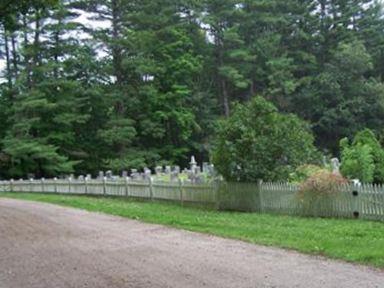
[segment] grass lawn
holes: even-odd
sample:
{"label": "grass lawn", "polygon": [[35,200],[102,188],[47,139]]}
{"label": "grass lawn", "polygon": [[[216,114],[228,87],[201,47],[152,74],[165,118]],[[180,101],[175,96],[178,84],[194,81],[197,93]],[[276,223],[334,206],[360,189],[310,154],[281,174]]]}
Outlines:
{"label": "grass lawn", "polygon": [[130,218],[150,223],[156,223],[192,231],[207,233],[224,237],[243,240],[248,242],[292,249],[306,253],[326,256],[332,258],[384,268],[384,223],[356,220],[321,219],[244,213],[220,212],[196,208],[182,207],[177,205],[152,202],[141,202],[125,199],[78,196],[71,196],[40,194],[0,193],[0,197],[37,201],[50,203]]}

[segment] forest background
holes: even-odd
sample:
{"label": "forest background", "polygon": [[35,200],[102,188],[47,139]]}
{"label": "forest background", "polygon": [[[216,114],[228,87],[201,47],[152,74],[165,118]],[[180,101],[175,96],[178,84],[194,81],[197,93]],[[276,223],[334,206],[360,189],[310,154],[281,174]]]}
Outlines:
{"label": "forest background", "polygon": [[292,113],[305,120],[314,136],[316,147],[324,155],[340,155],[339,141],[345,137],[351,138],[359,131],[369,127],[380,141],[384,142],[384,29],[383,8],[380,1],[356,0],[246,0],[242,1],[226,0],[107,0],[1,0],[0,5],[0,56],[4,61],[0,98],[0,177],[24,177],[29,173],[46,177],[75,172],[79,174],[94,173],[103,169],[118,171],[169,164],[187,165],[192,154],[201,162],[210,160],[210,153],[220,120],[230,117],[237,103],[247,103],[258,95],[272,104],[283,114]]}

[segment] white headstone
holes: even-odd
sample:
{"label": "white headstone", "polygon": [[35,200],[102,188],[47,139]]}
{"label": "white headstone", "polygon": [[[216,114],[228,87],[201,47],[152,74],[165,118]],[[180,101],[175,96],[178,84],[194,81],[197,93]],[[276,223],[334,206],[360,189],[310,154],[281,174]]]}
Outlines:
{"label": "white headstone", "polygon": [[338,158],[333,158],[332,160],[331,158],[332,172],[335,175],[340,175],[340,162]]}

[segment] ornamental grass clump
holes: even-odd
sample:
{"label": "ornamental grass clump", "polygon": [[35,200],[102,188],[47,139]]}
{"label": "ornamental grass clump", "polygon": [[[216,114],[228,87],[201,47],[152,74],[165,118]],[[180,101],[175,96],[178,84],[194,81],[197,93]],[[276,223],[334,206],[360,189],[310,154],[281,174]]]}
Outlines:
{"label": "ornamental grass clump", "polygon": [[348,180],[339,174],[335,174],[327,170],[322,170],[317,172],[304,181],[300,185],[297,197],[304,215],[309,216],[328,216],[334,214],[334,202],[342,190],[343,185],[348,184]]}

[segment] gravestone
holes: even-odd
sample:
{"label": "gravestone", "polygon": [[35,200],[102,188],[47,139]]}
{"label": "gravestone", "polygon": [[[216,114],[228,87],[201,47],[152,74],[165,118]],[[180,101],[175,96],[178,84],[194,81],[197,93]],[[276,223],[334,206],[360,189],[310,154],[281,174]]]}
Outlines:
{"label": "gravestone", "polygon": [[131,169],[131,178],[134,180],[140,180],[142,178],[140,174],[137,169]]}
{"label": "gravestone", "polygon": [[177,182],[179,180],[180,168],[179,166],[174,166],[170,175],[170,181],[173,182]]}
{"label": "gravestone", "polygon": [[194,182],[192,183],[197,184],[203,184],[204,182],[204,176],[200,173],[198,174],[196,174],[194,180]]}
{"label": "gravestone", "polygon": [[161,166],[156,166],[155,170],[155,174],[158,176],[160,176],[163,172],[163,167]]}
{"label": "gravestone", "polygon": [[174,166],[172,171],[179,174],[181,170],[180,167],[181,166],[176,166],[178,165]]}
{"label": "gravestone", "polygon": [[335,175],[341,175],[340,170],[340,162],[338,158],[333,158],[332,160],[331,158],[332,173]]}
{"label": "gravestone", "polygon": [[191,156],[190,169],[191,171],[195,171],[197,164],[196,159],[195,161],[195,156]]}
{"label": "gravestone", "polygon": [[195,183],[196,175],[194,172],[195,171],[189,170],[188,169],[187,175],[188,179],[191,183]]}
{"label": "gravestone", "polygon": [[152,172],[149,168],[145,167],[144,170],[144,172],[143,176],[144,180],[149,180],[151,178],[152,174]]}
{"label": "gravestone", "polygon": [[207,170],[207,175],[210,177],[214,177],[216,176],[216,172],[213,164],[209,164],[211,165],[208,165]]}
{"label": "gravestone", "polygon": [[107,179],[112,179],[113,177],[113,172],[110,170],[107,171],[105,177],[106,175]]}
{"label": "gravestone", "polygon": [[27,175],[28,179],[34,179],[35,178],[35,174],[31,173],[28,173]]}
{"label": "gravestone", "polygon": [[208,174],[209,172],[209,165],[211,165],[207,162],[204,162],[203,165],[203,173]]}

